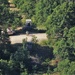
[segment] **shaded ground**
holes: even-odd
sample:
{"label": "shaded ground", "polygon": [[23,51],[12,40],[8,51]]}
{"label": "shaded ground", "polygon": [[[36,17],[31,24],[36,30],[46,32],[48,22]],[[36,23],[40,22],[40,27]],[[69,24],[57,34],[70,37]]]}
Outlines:
{"label": "shaded ground", "polygon": [[[41,46],[37,44],[32,43],[32,48],[29,49],[28,47],[29,55],[29,60],[31,60],[27,63],[30,64],[26,66],[30,68],[28,68],[30,72],[30,73],[34,71],[35,69],[35,73],[41,72],[46,73],[48,68],[48,66],[52,67],[50,65],[46,64],[43,64],[43,61],[44,63],[46,59],[49,59],[49,62],[53,57],[53,49],[48,47],[49,46]],[[13,46],[17,48],[23,45],[20,43],[16,44],[13,44]]]}

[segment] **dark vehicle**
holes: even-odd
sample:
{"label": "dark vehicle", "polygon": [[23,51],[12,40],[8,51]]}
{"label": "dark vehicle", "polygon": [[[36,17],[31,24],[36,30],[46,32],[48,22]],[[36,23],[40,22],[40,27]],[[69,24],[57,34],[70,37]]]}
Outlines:
{"label": "dark vehicle", "polygon": [[27,23],[23,28],[24,31],[31,31],[33,29],[32,25],[29,24],[31,23]]}
{"label": "dark vehicle", "polygon": [[22,28],[24,32],[25,31],[30,31],[34,28],[32,26],[31,19],[26,19],[26,23],[24,27]]}

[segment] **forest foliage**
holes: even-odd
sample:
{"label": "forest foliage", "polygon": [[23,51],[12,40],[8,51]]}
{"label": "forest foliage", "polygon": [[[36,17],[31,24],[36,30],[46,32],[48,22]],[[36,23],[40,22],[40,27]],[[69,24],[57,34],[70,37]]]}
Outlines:
{"label": "forest foliage", "polygon": [[[43,66],[47,67],[39,70],[41,71],[42,69],[43,73],[45,73],[48,72],[47,75],[59,72],[60,75],[74,75],[75,73],[75,39],[75,1],[73,0],[32,0],[13,0],[13,2],[17,8],[21,9],[20,12],[12,12],[10,11],[8,6],[9,6],[8,0],[0,0],[0,27],[1,25],[0,32],[0,75],[30,75],[28,74],[33,73],[38,70],[39,68],[35,65],[34,67],[32,64],[30,59],[29,58],[30,53],[29,52],[26,45],[26,40],[23,40],[23,42],[21,46],[19,47],[12,46],[6,31],[5,30],[3,34],[1,32],[1,28],[4,28],[4,31],[6,26],[12,26],[19,27],[17,26],[21,25],[21,19],[20,13],[26,16],[24,17],[27,18],[31,18],[33,22],[36,26],[45,26],[45,27],[47,30],[48,41],[46,41],[46,46],[48,45],[49,47],[53,49],[53,56],[54,54],[53,60],[57,60],[56,64],[52,66],[50,65],[49,61],[51,62],[51,58],[50,60],[47,59],[43,62],[45,62],[45,65]],[[37,49],[36,43],[34,46],[33,44],[33,49],[35,52],[35,45]],[[45,68],[47,71],[45,72]],[[40,67],[41,69],[41,64]],[[49,68],[50,66],[50,70]]]}

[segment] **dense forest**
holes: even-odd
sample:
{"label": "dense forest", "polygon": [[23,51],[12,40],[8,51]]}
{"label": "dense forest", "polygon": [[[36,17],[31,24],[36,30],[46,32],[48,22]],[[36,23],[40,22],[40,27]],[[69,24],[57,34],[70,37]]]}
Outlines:
{"label": "dense forest", "polygon": [[[13,4],[14,4],[16,8],[21,9],[18,11],[11,11],[9,8],[9,4],[8,0],[0,0],[0,75],[75,75],[75,0],[13,0]],[[6,31],[6,28],[10,26],[14,29],[18,27],[19,26],[23,26],[24,22],[25,24],[25,19],[26,19],[28,18],[32,19],[32,21],[36,28],[38,27],[45,28],[48,40],[41,41],[40,43],[37,43],[37,41],[35,37],[33,37],[32,44],[32,48],[27,47],[28,43],[24,38],[22,44],[14,44],[12,45],[8,35]],[[36,56],[34,57],[39,58],[39,61],[37,62],[33,62],[33,59],[32,61],[31,56]],[[2,34],[1,31],[3,28],[4,32]]]}

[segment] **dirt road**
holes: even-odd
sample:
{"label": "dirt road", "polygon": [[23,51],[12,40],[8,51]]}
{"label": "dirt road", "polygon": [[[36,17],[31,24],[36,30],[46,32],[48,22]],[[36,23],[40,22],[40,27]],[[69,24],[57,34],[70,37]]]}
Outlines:
{"label": "dirt road", "polygon": [[45,33],[36,33],[38,34],[29,34],[28,36],[25,34],[17,35],[11,36],[9,37],[11,42],[11,44],[20,43],[22,43],[22,40],[26,38],[27,38],[28,43],[29,42],[33,39],[32,38],[33,35],[38,38],[36,39],[39,41],[47,39],[47,37]]}

